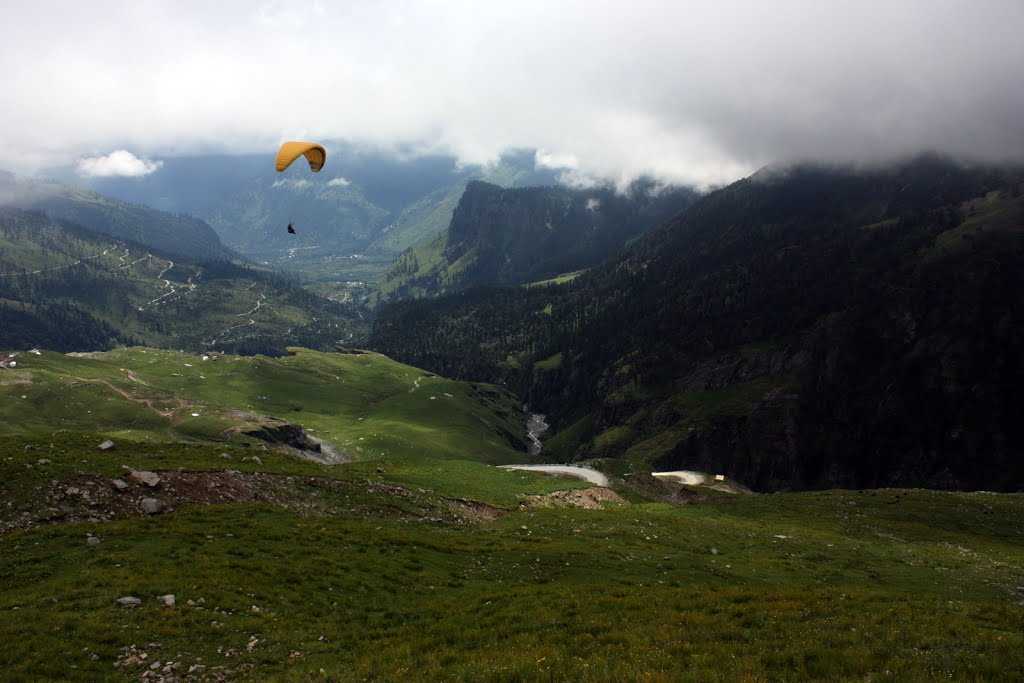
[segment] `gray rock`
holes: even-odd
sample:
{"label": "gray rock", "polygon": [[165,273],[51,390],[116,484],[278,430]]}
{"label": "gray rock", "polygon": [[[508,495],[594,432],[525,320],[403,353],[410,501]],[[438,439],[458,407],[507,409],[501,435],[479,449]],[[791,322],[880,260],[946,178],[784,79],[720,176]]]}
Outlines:
{"label": "gray rock", "polygon": [[135,481],[143,484],[148,487],[153,488],[159,485],[161,478],[155,472],[132,470],[128,477]]}
{"label": "gray rock", "polygon": [[88,545],[93,546],[100,545],[101,541],[98,537],[94,536],[89,536],[86,541]]}
{"label": "gray rock", "polygon": [[111,450],[115,448],[115,443],[110,440],[105,440],[98,446],[99,450],[103,451],[107,451]]}
{"label": "gray rock", "polygon": [[141,502],[141,508],[146,514],[151,515],[159,514],[164,508],[163,503],[157,499],[153,498],[144,498]]}
{"label": "gray rock", "polygon": [[717,548],[713,547],[710,550],[711,554],[713,555],[717,555],[719,554],[719,550]]}
{"label": "gray rock", "polygon": [[38,459],[37,464],[41,466],[46,465],[51,463],[51,460],[43,458],[44,459]]}
{"label": "gray rock", "polygon": [[171,608],[175,607],[176,601],[174,594],[165,594],[167,595],[158,596],[157,599],[163,606]]}
{"label": "gray rock", "polygon": [[117,599],[117,604],[123,607],[133,608],[139,606],[143,602],[139,598],[131,596],[128,596]]}
{"label": "gray rock", "polygon": [[129,487],[128,483],[123,480],[118,478],[111,481],[112,486],[118,491],[126,491]]}

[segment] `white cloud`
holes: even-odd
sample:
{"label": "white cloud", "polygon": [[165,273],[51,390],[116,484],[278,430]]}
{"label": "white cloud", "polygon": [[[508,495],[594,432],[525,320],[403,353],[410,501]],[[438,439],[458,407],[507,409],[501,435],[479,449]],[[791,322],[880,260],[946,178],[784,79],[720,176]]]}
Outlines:
{"label": "white cloud", "polygon": [[535,152],[535,165],[542,168],[557,169],[574,169],[578,168],[579,162],[576,156],[572,154],[562,153],[562,154],[551,152],[547,150],[540,149]]}
{"label": "white cloud", "polygon": [[283,187],[293,189],[303,189],[312,185],[311,181],[304,179],[282,179],[272,182],[272,188],[281,188]]}
{"label": "white cloud", "polygon": [[905,0],[886,2],[621,0],[617,2],[527,0],[483,3],[471,0],[380,2],[309,2],[229,0],[218,2],[98,0],[88,3],[36,0],[4,3],[5,38],[0,44],[0,167],[28,170],[70,162],[94,149],[128,149],[152,157],[203,151],[270,151],[280,139],[326,139],[454,153],[465,163],[489,162],[507,148],[545,149],[545,163],[568,163],[581,174],[622,182],[641,173],[703,185],[724,182],[771,162],[804,159],[867,161],[931,149],[971,158],[1024,160],[1024,2],[1017,0]]}
{"label": "white cloud", "polygon": [[351,184],[351,181],[343,177],[339,176],[331,179],[327,184],[330,187],[345,187]]}
{"label": "white cloud", "polygon": [[90,157],[83,157],[76,162],[76,170],[79,175],[86,177],[139,177],[151,174],[156,171],[163,165],[163,161],[153,161],[141,158],[124,149],[114,151],[106,155]]}

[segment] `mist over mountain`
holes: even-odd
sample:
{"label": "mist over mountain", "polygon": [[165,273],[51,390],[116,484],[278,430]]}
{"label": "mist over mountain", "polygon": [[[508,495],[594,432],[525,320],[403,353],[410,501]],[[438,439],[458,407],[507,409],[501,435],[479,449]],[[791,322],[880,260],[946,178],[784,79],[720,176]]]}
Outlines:
{"label": "mist over mountain", "polygon": [[213,229],[203,221],[185,214],[173,214],[156,210],[144,205],[121,201],[90,191],[52,181],[21,178],[9,173],[0,173],[0,205],[42,211],[54,217],[71,221],[96,232],[157,249],[167,254],[189,257],[197,261],[226,260],[233,259],[236,255],[224,246]]}
{"label": "mist over mountain", "polygon": [[[296,255],[309,258],[366,252],[396,253],[413,243],[432,237],[447,225],[451,210],[443,210],[450,195],[460,195],[466,183],[479,177],[511,186],[556,184],[561,169],[538,167],[532,150],[506,152],[496,163],[485,166],[462,166],[452,155],[399,153],[336,142],[330,144],[330,162],[324,172],[315,175],[296,168],[278,174],[266,155],[211,155],[164,158],[156,170],[137,177],[81,175],[75,168],[56,169],[51,173],[65,182],[115,198],[199,217],[212,225],[226,245],[252,258],[282,261],[286,267]],[[297,226],[297,235],[291,236],[283,228],[290,222]],[[441,206],[441,216],[419,220]]]}

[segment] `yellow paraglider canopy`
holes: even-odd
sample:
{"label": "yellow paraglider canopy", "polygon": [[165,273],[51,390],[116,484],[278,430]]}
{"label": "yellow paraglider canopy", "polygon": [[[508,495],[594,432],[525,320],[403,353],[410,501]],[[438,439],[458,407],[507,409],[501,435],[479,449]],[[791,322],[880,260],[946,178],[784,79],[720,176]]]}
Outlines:
{"label": "yellow paraglider canopy", "polygon": [[305,156],[308,161],[310,168],[313,172],[320,172],[326,160],[326,152],[323,146],[316,143],[301,141],[289,141],[282,144],[277,154],[276,161],[276,170],[281,173],[294,161],[300,156]]}

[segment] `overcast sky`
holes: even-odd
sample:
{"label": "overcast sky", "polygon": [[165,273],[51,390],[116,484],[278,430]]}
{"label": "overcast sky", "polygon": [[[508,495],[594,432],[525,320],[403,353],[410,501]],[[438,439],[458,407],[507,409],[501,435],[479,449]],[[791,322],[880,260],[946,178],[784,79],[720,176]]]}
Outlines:
{"label": "overcast sky", "polygon": [[[549,158],[578,166],[581,173],[620,179],[647,172],[669,180],[706,184],[732,180],[767,163],[801,159],[873,161],[929,149],[980,159],[1024,160],[1024,0],[910,0],[709,2],[581,1],[294,2],[61,2],[4,0],[1,5],[0,167],[26,172],[88,158],[94,172],[158,172],[161,157],[204,150],[256,151],[288,138],[331,138],[453,152],[467,162],[487,161],[509,147],[541,148]],[[92,159],[119,150],[130,152],[109,163]]]}

